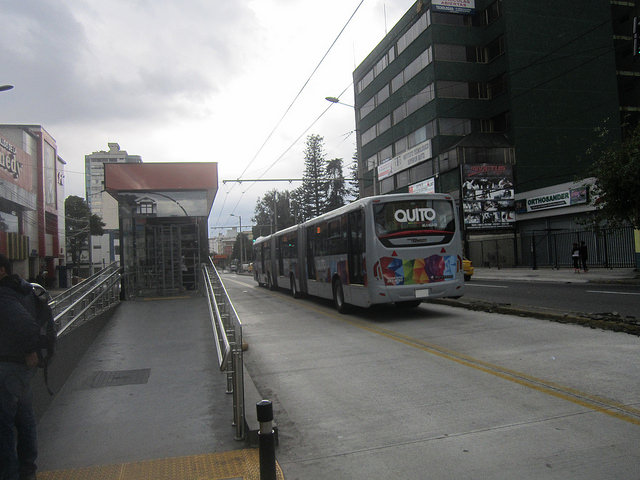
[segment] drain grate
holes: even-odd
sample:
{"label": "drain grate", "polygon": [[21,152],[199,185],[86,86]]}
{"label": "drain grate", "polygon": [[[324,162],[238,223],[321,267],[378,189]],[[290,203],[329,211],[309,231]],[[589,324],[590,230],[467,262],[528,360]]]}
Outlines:
{"label": "drain grate", "polygon": [[138,369],[136,370],[104,371],[96,372],[91,382],[91,388],[98,388],[114,386],[130,385],[147,383],[150,375],[150,369]]}

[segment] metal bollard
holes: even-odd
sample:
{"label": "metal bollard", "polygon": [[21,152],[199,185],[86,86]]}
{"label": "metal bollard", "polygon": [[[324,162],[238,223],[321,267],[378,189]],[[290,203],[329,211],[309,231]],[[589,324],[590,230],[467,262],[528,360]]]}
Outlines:
{"label": "metal bollard", "polygon": [[275,439],[275,434],[272,427],[273,415],[273,411],[272,402],[268,400],[262,400],[256,404],[257,410],[257,416],[260,426],[258,433],[259,456],[260,470],[260,480],[276,480]]}

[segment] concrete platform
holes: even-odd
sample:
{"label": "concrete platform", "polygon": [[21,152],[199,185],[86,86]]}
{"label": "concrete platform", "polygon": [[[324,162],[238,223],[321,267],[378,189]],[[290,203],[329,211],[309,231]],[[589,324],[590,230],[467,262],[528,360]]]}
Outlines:
{"label": "concrete platform", "polygon": [[198,296],[178,297],[124,302],[119,307],[39,421],[39,479],[58,479],[93,478],[97,479],[160,478],[182,479],[201,478],[259,478],[258,450],[248,448],[248,443],[234,440],[232,396],[226,393],[226,376],[219,371],[205,298]]}

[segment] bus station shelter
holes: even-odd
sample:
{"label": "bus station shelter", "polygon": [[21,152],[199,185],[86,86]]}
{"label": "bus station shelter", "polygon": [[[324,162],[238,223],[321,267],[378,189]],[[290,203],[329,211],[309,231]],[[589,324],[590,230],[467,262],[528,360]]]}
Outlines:
{"label": "bus station shelter", "polygon": [[144,296],[169,296],[196,289],[199,284],[199,265],[208,258],[208,218],[218,187],[217,163],[190,163],[105,164],[105,190],[118,202],[120,261],[123,271],[123,297],[128,298]]}

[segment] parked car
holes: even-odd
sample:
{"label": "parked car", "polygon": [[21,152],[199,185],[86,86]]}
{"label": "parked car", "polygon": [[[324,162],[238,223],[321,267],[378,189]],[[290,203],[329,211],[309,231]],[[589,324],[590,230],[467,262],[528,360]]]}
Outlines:
{"label": "parked car", "polygon": [[467,258],[463,258],[463,262],[464,280],[466,281],[470,281],[472,276],[474,272],[474,268],[471,261]]}

